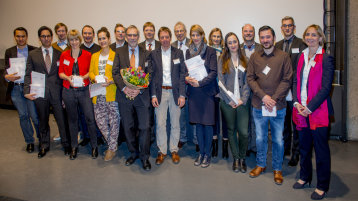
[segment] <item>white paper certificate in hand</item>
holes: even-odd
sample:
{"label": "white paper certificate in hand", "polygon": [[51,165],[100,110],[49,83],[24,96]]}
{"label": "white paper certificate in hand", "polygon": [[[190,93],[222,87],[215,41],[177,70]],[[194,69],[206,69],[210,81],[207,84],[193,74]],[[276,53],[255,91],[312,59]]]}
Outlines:
{"label": "white paper certificate in hand", "polygon": [[23,82],[24,80],[25,71],[26,67],[26,58],[24,57],[20,58],[10,58],[9,63],[10,61],[10,67],[11,68],[7,69],[7,73],[9,74],[18,73],[15,75],[22,77],[16,82]]}
{"label": "white paper certificate in hand", "polygon": [[201,56],[199,55],[185,61],[185,63],[187,67],[189,74],[189,76],[197,80],[197,81],[201,81],[203,79],[208,76],[206,69],[204,65],[205,61],[201,59]]}
{"label": "white paper certificate in hand", "polygon": [[262,116],[275,117],[277,116],[277,112],[276,107],[275,105],[270,113],[269,109],[268,111],[264,105],[262,107]]}
{"label": "white paper certificate in hand", "polygon": [[45,94],[45,81],[46,77],[45,74],[32,71],[31,76],[30,94],[35,93],[33,94],[37,94],[33,97],[38,98],[44,98]]}
{"label": "white paper certificate in hand", "polygon": [[90,94],[90,98],[92,98],[99,95],[106,95],[106,87],[103,87],[101,83],[94,83],[96,84],[92,84],[89,86]]}
{"label": "white paper certificate in hand", "polygon": [[238,101],[237,99],[232,92],[227,90],[225,86],[224,86],[220,80],[219,80],[218,84],[219,86],[229,99],[235,103],[237,105],[238,105]]}
{"label": "white paper certificate in hand", "polygon": [[106,83],[106,81],[104,75],[99,75],[95,76],[96,83]]}
{"label": "white paper certificate in hand", "polygon": [[83,87],[84,82],[83,84],[83,78],[79,76],[74,76],[73,75],[72,80],[74,87]]}

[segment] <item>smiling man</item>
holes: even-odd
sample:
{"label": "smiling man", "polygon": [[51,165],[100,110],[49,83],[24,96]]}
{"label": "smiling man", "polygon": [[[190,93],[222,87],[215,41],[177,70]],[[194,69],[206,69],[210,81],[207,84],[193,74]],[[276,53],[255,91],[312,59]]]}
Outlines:
{"label": "smiling man", "polygon": [[[299,38],[294,35],[296,28],[294,18],[287,16],[282,19],[281,31],[284,37],[284,39],[276,43],[276,48],[280,49],[288,53],[291,59],[293,70],[295,73],[298,60],[298,55],[307,47],[303,41]],[[290,160],[288,163],[289,166],[297,166],[299,159],[299,144],[298,133],[296,127],[292,121],[292,111],[293,107],[292,96],[290,92],[286,99],[287,103],[285,123],[283,137],[284,135],[284,155],[289,156],[292,150],[292,155]],[[292,85],[290,89],[292,92]],[[291,146],[291,141],[292,143],[292,149]]]}
{"label": "smiling man", "polygon": [[101,50],[101,47],[95,43],[94,44],[95,33],[93,27],[89,25],[85,25],[82,29],[82,35],[84,42],[85,43],[81,44],[80,48],[90,52],[92,54],[97,52]]}
{"label": "smiling man", "polygon": [[268,142],[268,124],[270,124],[272,140],[272,164],[274,172],[274,180],[276,184],[281,185],[283,182],[282,170],[283,154],[283,141],[282,134],[284,126],[284,122],[286,111],[286,103],[285,98],[291,85],[292,69],[290,59],[288,54],[274,47],[275,33],[271,27],[267,26],[264,26],[259,29],[259,38],[263,49],[254,53],[249,60],[247,71],[247,80],[249,85],[253,92],[252,100],[253,112],[253,116],[256,127],[256,140],[257,152],[256,159],[257,165],[250,173],[251,178],[257,177],[266,170],[266,165]]}
{"label": "smiling man", "polygon": [[66,25],[64,23],[60,22],[61,23],[57,23],[54,28],[56,34],[58,38],[58,41],[53,43],[52,46],[54,48],[60,51],[61,52],[65,51],[69,49],[70,49],[70,47],[67,40],[67,35],[68,29]]}
{"label": "smiling man", "polygon": [[252,54],[256,51],[257,51],[261,49],[261,45],[260,44],[255,42],[255,27],[250,24],[245,24],[242,28],[242,34],[243,40],[244,42],[240,44],[240,47],[244,55],[245,56],[249,59]]}
{"label": "smiling man", "polygon": [[167,154],[167,113],[169,110],[171,128],[170,131],[169,150],[172,156],[172,161],[176,164],[180,162],[180,158],[178,154],[178,145],[180,134],[179,117],[180,119],[180,109],[185,105],[185,80],[184,76],[185,70],[184,57],[182,51],[171,46],[170,44],[172,36],[170,29],[166,27],[161,27],[158,32],[158,37],[162,47],[151,52],[152,68],[153,68],[152,81],[150,86],[151,98],[151,102],[154,108],[155,108],[156,122],[157,145],[159,149],[156,164],[158,165],[162,164]]}
{"label": "smiling man", "polygon": [[125,28],[121,23],[117,23],[114,29],[115,41],[115,42],[110,45],[110,48],[114,51],[116,51],[116,49],[123,46],[127,44],[127,43],[125,39],[126,34],[125,33]]}
{"label": "smiling man", "polygon": [[140,46],[148,51],[150,51],[154,50],[158,48],[160,48],[160,42],[154,39],[155,33],[155,27],[153,23],[151,22],[146,22],[143,26],[143,32],[145,37],[145,41],[142,42],[138,45]]}

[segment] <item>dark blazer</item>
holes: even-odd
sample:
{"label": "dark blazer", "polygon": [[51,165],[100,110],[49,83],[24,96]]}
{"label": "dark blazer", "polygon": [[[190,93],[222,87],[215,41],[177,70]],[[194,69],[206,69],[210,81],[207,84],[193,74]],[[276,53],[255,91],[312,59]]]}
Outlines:
{"label": "dark blazer", "polygon": [[[138,44],[139,46],[140,47],[144,49],[145,51],[146,49],[146,41],[144,41]],[[161,43],[159,41],[155,40],[155,49],[160,49],[161,45]]]}
{"label": "dark blazer", "polygon": [[[179,48],[178,45],[178,40],[177,40],[170,45],[174,46],[172,47]],[[186,43],[185,44],[188,48],[189,46],[190,39],[188,38],[186,38]]]}
{"label": "dark blazer", "polygon": [[[215,96],[219,91],[216,78],[217,76],[217,62],[216,51],[215,49],[208,46],[204,55],[201,56],[201,58],[206,61],[205,62],[204,64],[208,74],[208,76],[203,79],[204,80],[199,81],[199,87],[209,96]],[[189,50],[189,48],[186,52],[186,59],[190,59],[191,58]],[[189,84],[187,93],[188,97],[190,93],[192,88]]]}
{"label": "dark blazer", "polygon": [[[116,42],[115,42],[111,44],[110,47],[112,50],[113,51],[115,52],[117,48],[116,47]],[[128,44],[127,41],[125,41],[123,46],[126,46]]]}
{"label": "dark blazer", "polygon": [[[335,66],[335,59],[331,56],[325,53],[323,54],[322,69],[322,85],[320,90],[319,91],[312,100],[308,103],[307,108],[312,112],[313,112],[326,100],[327,100],[328,110],[331,115],[333,114],[333,107],[330,96],[334,74]],[[293,100],[294,102],[298,102],[297,93],[297,75],[296,72],[293,76]],[[300,73],[301,81],[302,81],[303,72],[304,68],[303,67]],[[307,83],[307,87],[310,84],[308,79]],[[301,58],[299,56],[303,53],[299,54],[298,58]],[[305,65],[305,63],[302,64]],[[302,84],[301,82],[300,85]]]}
{"label": "dark blazer", "polygon": [[30,52],[27,61],[26,72],[24,80],[24,94],[29,94],[30,92],[31,76],[31,72],[36,71],[36,72],[45,74],[46,78],[45,85],[46,85],[45,90],[45,98],[49,98],[51,95],[51,98],[57,100],[61,100],[62,81],[59,77],[58,73],[59,63],[61,52],[53,48],[53,52],[52,59],[51,69],[49,73],[47,71],[41,47]]}
{"label": "dark blazer", "polygon": [[[291,59],[293,71],[294,72],[296,71],[297,65],[299,59],[299,55],[307,46],[302,40],[294,35],[293,38],[292,44],[290,48],[288,53]],[[275,47],[281,50],[283,50],[284,39],[275,44]],[[292,53],[292,49],[295,48],[299,48],[299,53]]]}
{"label": "dark blazer", "polygon": [[[171,74],[172,90],[175,103],[178,105],[177,101],[180,95],[185,97],[185,68],[184,57],[182,51],[176,48],[171,47]],[[152,74],[152,78],[150,86],[150,96],[156,96],[160,104],[161,100],[162,92],[163,74],[162,57],[162,52],[161,48],[157,48],[151,52],[151,59],[153,72]],[[174,64],[173,60],[179,60],[181,63]]]}
{"label": "dark blazer", "polygon": [[[226,88],[228,90],[234,93],[235,75],[235,71],[233,63],[230,58],[229,69],[229,73],[223,74],[222,72],[223,66],[223,62],[221,57],[218,61],[218,78]],[[251,90],[247,82],[246,77],[246,69],[244,73],[240,70],[238,70],[238,76],[239,86],[240,98],[245,106],[247,102],[250,97],[250,94]],[[223,91],[219,87],[220,91],[220,98],[223,99],[228,105],[230,102],[230,100]]]}
{"label": "dark blazer", "polygon": [[[8,48],[5,52],[5,69],[11,68],[10,67],[10,63],[9,59],[12,58],[17,58],[17,46],[12,46],[14,47]],[[14,86],[14,82],[9,82],[8,84],[7,93],[6,91],[6,96],[9,97]],[[28,44],[28,53],[29,53],[33,50],[37,48]],[[5,71],[5,74],[7,74],[7,71]]]}
{"label": "dark blazer", "polygon": [[[244,43],[241,43],[240,46],[240,48],[243,54],[247,59],[248,61],[249,59],[246,55],[246,53],[244,49]],[[255,52],[256,52],[262,49],[262,48],[261,44],[260,44],[256,42],[255,43]]]}
{"label": "dark blazer", "polygon": [[87,48],[84,44],[81,44],[80,48],[89,52],[92,54],[93,54],[101,50],[101,48],[98,44],[94,43],[91,48]]}
{"label": "dark blazer", "polygon": [[[121,69],[125,69],[129,67],[130,67],[130,63],[128,45],[125,45],[125,46],[118,48],[116,51],[115,59],[114,59],[112,71],[113,79],[116,85],[121,94],[123,89],[126,86],[121,76],[120,71]],[[146,73],[152,73],[152,71],[150,59],[150,52],[140,47],[139,48],[139,64],[145,72]],[[147,87],[146,89],[142,89],[140,93],[136,98],[139,97],[141,98],[143,103],[145,104],[149,104],[150,100],[149,94],[149,90]]]}

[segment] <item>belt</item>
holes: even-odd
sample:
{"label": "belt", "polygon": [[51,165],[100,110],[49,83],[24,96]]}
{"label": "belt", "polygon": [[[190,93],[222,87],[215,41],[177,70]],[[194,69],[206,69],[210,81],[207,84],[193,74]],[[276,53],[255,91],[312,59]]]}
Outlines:
{"label": "belt", "polygon": [[165,89],[168,90],[173,88],[170,86],[162,86],[162,89]]}
{"label": "belt", "polygon": [[14,83],[14,85],[23,86],[24,86],[24,83]]}

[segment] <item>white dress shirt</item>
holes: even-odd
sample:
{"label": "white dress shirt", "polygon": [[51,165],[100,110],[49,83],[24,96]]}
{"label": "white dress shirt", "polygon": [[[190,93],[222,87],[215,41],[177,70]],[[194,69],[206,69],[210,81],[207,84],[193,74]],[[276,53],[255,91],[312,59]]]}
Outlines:
{"label": "white dress shirt", "polygon": [[163,81],[162,86],[172,86],[171,77],[171,46],[168,50],[164,51],[162,47],[161,49],[162,57],[163,77]]}
{"label": "white dress shirt", "polygon": [[[51,58],[51,62],[52,64],[53,50],[52,45],[51,47],[47,48],[49,50],[50,60]],[[41,47],[43,55],[44,61],[46,60],[46,51],[45,50],[46,48],[42,46]]]}

